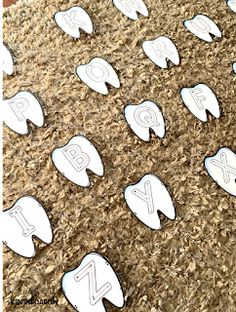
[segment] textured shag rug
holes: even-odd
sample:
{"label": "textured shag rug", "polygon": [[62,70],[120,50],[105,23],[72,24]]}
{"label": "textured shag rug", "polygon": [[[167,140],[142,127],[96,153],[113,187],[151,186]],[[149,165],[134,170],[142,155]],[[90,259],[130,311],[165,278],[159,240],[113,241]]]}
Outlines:
{"label": "textured shag rug", "polygon": [[[232,72],[231,63],[236,60],[236,17],[223,0],[186,1],[182,0],[145,0],[150,14],[148,18],[142,17],[137,21],[130,20],[117,10],[110,0],[89,0],[75,1],[43,0],[19,1],[16,5],[4,10],[4,40],[13,52],[16,63],[14,76],[4,77],[4,98],[11,97],[20,90],[29,90],[36,94],[43,104],[46,119],[44,128],[32,128],[29,136],[24,137],[4,128],[4,209],[9,208],[20,196],[31,195],[37,198],[46,209],[54,230],[54,242],[48,246],[36,241],[37,255],[31,260],[21,257],[4,247],[4,297],[5,311],[57,311],[64,312],[73,310],[62,293],[60,281],[63,273],[77,267],[85,254],[91,251],[98,251],[109,259],[120,278],[127,302],[123,312],[221,312],[236,312],[236,199],[219,188],[207,174],[203,166],[205,156],[214,155],[220,146],[227,146],[236,152],[236,98],[235,94],[236,78]],[[178,218],[173,222],[164,217],[162,230],[152,231],[136,219],[129,210],[123,197],[123,190],[128,184],[135,183],[146,173],[154,173],[165,183],[174,201]],[[70,182],[59,173],[51,161],[51,153],[55,148],[66,144],[71,137],[81,133],[87,136],[97,147],[105,166],[105,177],[90,176],[92,183],[91,187],[85,189]],[[136,137],[126,123],[123,113],[124,106],[128,103],[137,104],[146,99],[150,99],[158,103],[165,117],[167,128],[166,137],[162,140],[153,136],[150,143],[145,143]],[[75,74],[75,66],[89,62],[95,56],[104,57],[116,70],[123,86],[118,90],[111,88],[108,96],[102,96],[88,88]],[[219,99],[222,115],[219,121],[211,116],[208,123],[202,123],[189,112],[180,99],[179,92],[182,87],[190,87],[202,81],[212,88]],[[56,24],[52,16],[58,11],[66,9],[74,5],[81,5],[91,16],[95,29],[92,35],[83,34],[77,41],[66,35]],[[181,55],[181,65],[162,70],[153,64],[146,56],[141,47],[142,41],[152,39],[164,34],[174,41]],[[183,21],[197,14],[206,14],[218,24],[224,37],[209,44],[200,40],[184,28]],[[16,306],[10,304],[13,298],[32,298],[57,298],[58,305],[42,306],[38,305]],[[108,312],[120,311],[108,303]]]}

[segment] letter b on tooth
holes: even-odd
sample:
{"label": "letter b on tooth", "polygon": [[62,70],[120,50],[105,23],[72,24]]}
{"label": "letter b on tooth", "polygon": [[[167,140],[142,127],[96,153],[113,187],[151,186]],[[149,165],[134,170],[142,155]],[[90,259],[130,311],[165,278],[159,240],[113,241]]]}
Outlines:
{"label": "letter b on tooth", "polygon": [[78,172],[84,169],[88,166],[90,160],[88,155],[86,153],[82,152],[78,145],[71,145],[67,147],[62,151],[65,156],[69,161],[75,169]]}

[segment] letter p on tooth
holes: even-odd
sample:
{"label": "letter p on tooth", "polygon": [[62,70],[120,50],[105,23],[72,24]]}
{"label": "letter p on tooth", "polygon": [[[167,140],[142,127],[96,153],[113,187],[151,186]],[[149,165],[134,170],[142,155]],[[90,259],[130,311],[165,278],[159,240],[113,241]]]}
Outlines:
{"label": "letter p on tooth", "polygon": [[143,0],[113,0],[114,5],[116,6],[118,10],[119,10],[125,15],[129,18],[133,20],[137,20],[138,19],[138,15],[137,12],[141,14],[146,17],[148,16],[148,11],[146,6]]}

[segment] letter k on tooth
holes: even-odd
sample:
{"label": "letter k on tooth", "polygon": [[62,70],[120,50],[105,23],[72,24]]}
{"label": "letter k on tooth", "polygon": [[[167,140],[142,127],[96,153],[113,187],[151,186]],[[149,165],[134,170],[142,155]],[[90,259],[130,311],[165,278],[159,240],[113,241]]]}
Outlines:
{"label": "letter k on tooth", "polygon": [[62,12],[57,12],[55,15],[55,20],[58,26],[65,32],[71,36],[75,38],[79,38],[80,36],[80,28],[81,28],[90,35],[93,31],[93,26],[90,17],[85,10],[78,6],[76,6]]}
{"label": "letter k on tooth", "polygon": [[138,15],[137,12],[141,14],[146,17],[148,16],[148,11],[146,6],[143,0],[113,0],[114,5],[118,8],[117,9],[121,11],[122,13],[128,17],[133,20],[137,20],[138,19]]}
{"label": "letter k on tooth", "polygon": [[103,176],[104,172],[103,164],[99,154],[93,144],[82,135],[79,135],[72,138],[65,146],[57,148],[53,151],[52,156],[52,160],[57,169],[69,180],[76,184],[85,187],[89,187],[90,183],[88,175],[86,171],[88,169],[92,171],[99,176]]}
{"label": "letter k on tooth", "polygon": [[193,18],[194,19],[187,20],[184,22],[184,26],[192,33],[201,39],[208,42],[212,42],[213,40],[213,35],[216,37],[221,38],[222,34],[219,28],[211,19],[204,15],[198,15]]}

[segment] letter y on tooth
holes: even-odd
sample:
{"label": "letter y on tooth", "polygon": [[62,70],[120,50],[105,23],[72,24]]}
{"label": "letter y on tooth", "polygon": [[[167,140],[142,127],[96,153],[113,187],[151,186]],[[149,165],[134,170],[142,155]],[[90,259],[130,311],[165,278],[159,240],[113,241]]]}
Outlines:
{"label": "letter y on tooth", "polygon": [[94,145],[83,136],[79,135],[72,138],[65,146],[55,149],[52,154],[52,158],[53,162],[56,167],[65,177],[71,181],[76,184],[85,187],[89,187],[90,183],[88,175],[86,171],[88,169],[92,171],[99,176],[103,176],[104,172],[104,169],[102,161]]}
{"label": "letter y on tooth", "polygon": [[208,121],[207,111],[209,111],[215,118],[219,118],[220,116],[220,110],[218,101],[215,95],[211,89],[205,84],[199,84],[192,88],[183,88],[180,93],[182,99],[184,103],[193,114],[200,120],[204,122]]}
{"label": "letter y on tooth", "polygon": [[52,230],[50,222],[44,209],[41,205],[37,200],[30,196],[24,196],[16,201],[13,207],[5,211],[1,212],[0,221],[1,219],[2,240],[9,248],[18,254],[24,257],[33,257],[35,254],[35,249],[34,244],[32,240],[32,236],[36,236],[46,244],[51,244],[53,237]]}
{"label": "letter y on tooth", "polygon": [[64,274],[62,278],[62,289],[65,296],[72,306],[79,312],[106,312],[103,302],[103,298],[109,301],[114,305],[121,308],[124,306],[124,296],[121,285],[117,276],[107,259],[106,259],[98,253],[92,252],[84,257],[84,258],[77,268]]}
{"label": "letter y on tooth", "polygon": [[227,1],[228,5],[235,14],[236,12],[236,0],[229,0]]}
{"label": "letter y on tooth", "polygon": [[212,34],[216,37],[221,38],[222,34],[219,28],[211,19],[204,15],[198,15],[193,18],[194,19],[186,20],[184,23],[184,25],[190,32],[198,37],[203,40],[208,42],[212,42],[213,41]]}
{"label": "letter y on tooth", "polygon": [[10,51],[9,50],[3,43],[2,45],[2,68],[4,72],[8,75],[12,75],[13,73],[13,69],[14,63],[13,58]]}
{"label": "letter y on tooth", "polygon": [[148,16],[148,11],[146,6],[143,0],[113,0],[114,5],[116,6],[118,10],[119,10],[125,15],[129,18],[133,20],[137,20],[138,19],[138,15],[137,12],[141,14],[146,17]]}
{"label": "letter y on tooth", "polygon": [[180,63],[180,57],[177,49],[173,42],[168,38],[164,36],[161,36],[156,39],[151,41],[144,41],[142,46],[145,53],[151,60],[151,61],[157,65],[162,68],[167,68],[168,66],[168,60],[172,61],[175,65],[179,65]]}
{"label": "letter y on tooth", "polygon": [[79,38],[80,36],[80,28],[81,28],[90,35],[93,31],[93,27],[92,22],[89,15],[88,14],[85,10],[78,6],[75,6],[63,12],[57,12],[55,15],[55,20],[58,26],[66,33],[71,36],[75,38]]}

